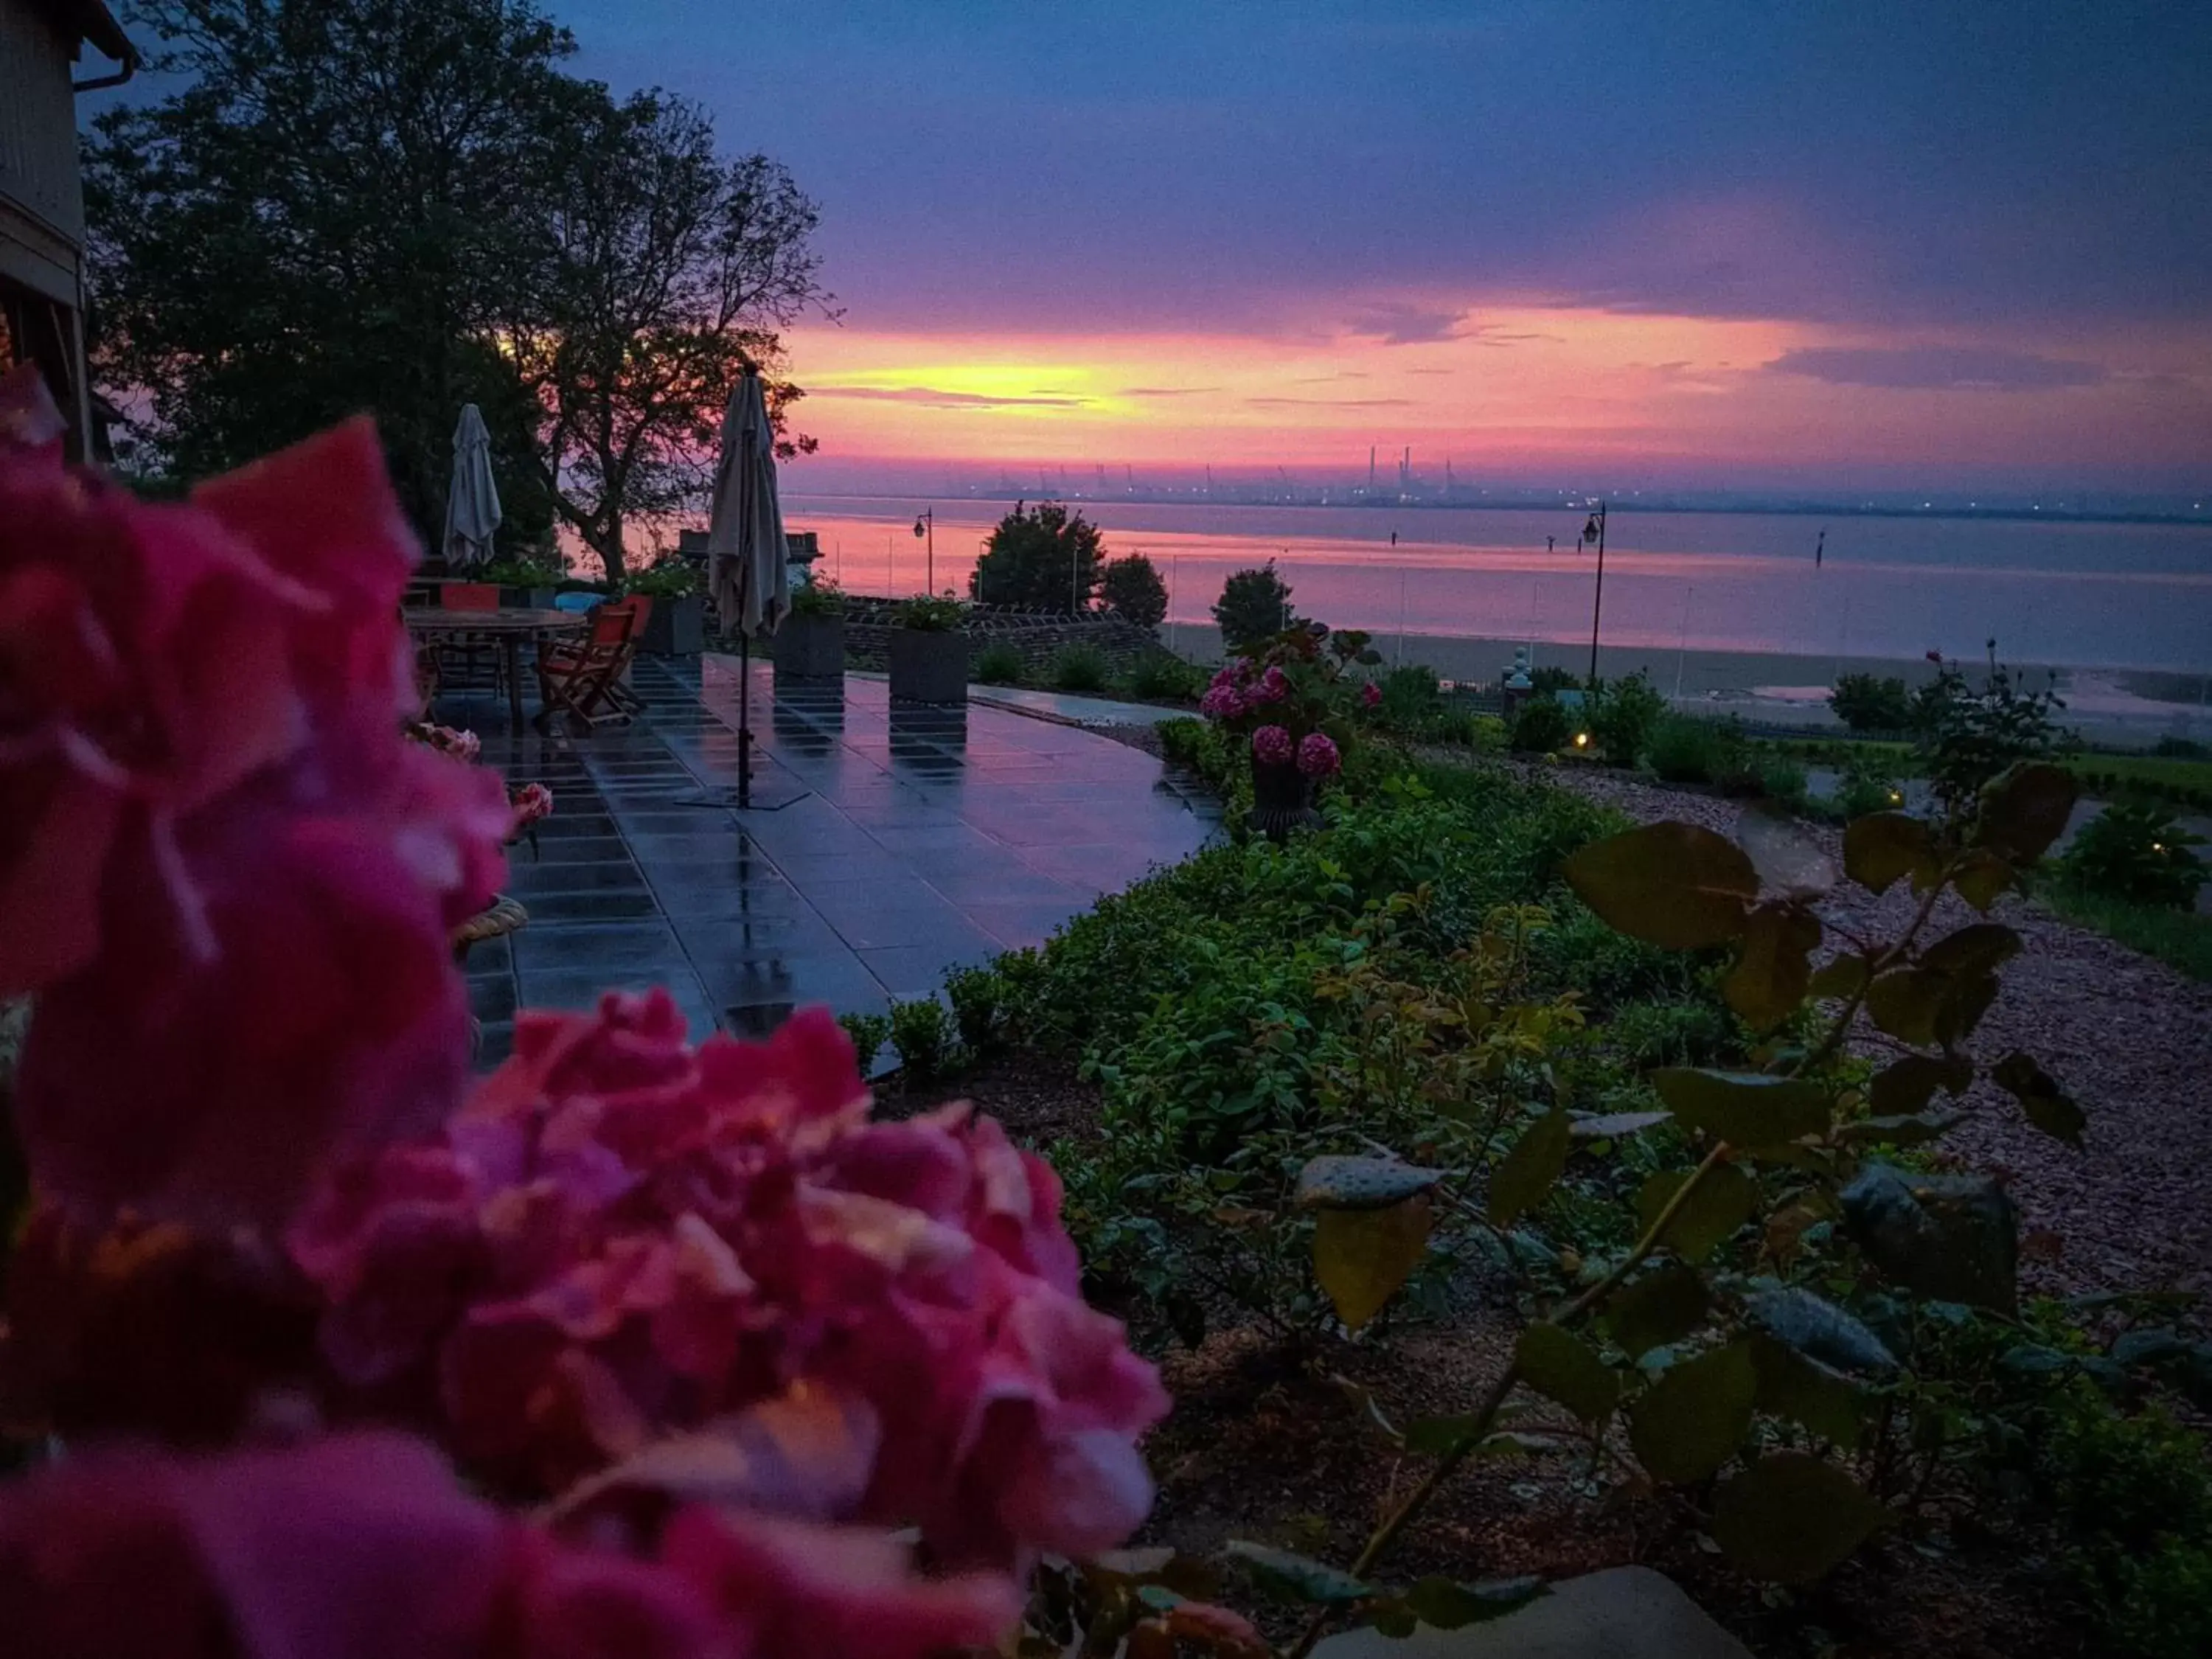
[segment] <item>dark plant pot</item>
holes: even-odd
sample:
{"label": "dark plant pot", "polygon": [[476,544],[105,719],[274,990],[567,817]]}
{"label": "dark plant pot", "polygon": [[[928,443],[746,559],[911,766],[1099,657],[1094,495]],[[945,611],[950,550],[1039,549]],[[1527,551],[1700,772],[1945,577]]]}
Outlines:
{"label": "dark plant pot", "polygon": [[552,609],[556,590],[551,587],[522,587],[501,586],[499,601],[502,606],[517,608]]}
{"label": "dark plant pot", "polygon": [[894,700],[939,704],[963,703],[967,699],[969,642],[964,633],[955,631],[935,632],[895,627],[888,630],[890,695]]}
{"label": "dark plant pot", "polygon": [[637,648],[647,653],[667,656],[700,655],[704,647],[704,596],[695,593],[675,599],[655,597]]}
{"label": "dark plant pot", "polygon": [[1314,781],[1298,769],[1295,763],[1265,763],[1255,761],[1254,764],[1254,805],[1245,818],[1249,829],[1279,843],[1294,830],[1316,828],[1322,823],[1322,815],[1314,808]]}
{"label": "dark plant pot", "polygon": [[840,678],[844,672],[845,644],[843,617],[834,615],[792,616],[785,619],[773,636],[772,659],[778,673],[803,678]]}

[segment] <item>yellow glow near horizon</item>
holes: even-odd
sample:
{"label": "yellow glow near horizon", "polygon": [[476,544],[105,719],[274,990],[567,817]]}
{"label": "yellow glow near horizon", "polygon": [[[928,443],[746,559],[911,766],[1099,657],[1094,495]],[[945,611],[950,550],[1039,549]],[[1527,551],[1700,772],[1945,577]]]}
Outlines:
{"label": "yellow glow near horizon", "polygon": [[2154,461],[2179,453],[2175,414],[2204,402],[2212,343],[2118,338],[2078,343],[2118,372],[2094,384],[1996,392],[1838,385],[1769,368],[1794,348],[1885,344],[1877,336],[1777,321],[1626,313],[1522,305],[1471,307],[1449,337],[1394,343],[1322,329],[1272,337],[1231,334],[922,335],[816,326],[788,337],[795,376],[809,392],[798,421],[834,454],[873,458],[1345,465],[1375,444],[1390,468],[1402,444],[1432,470],[1447,453],[1465,468],[1573,459],[1697,456],[1717,461],[2099,459],[2082,448],[2092,434],[2121,456]]}

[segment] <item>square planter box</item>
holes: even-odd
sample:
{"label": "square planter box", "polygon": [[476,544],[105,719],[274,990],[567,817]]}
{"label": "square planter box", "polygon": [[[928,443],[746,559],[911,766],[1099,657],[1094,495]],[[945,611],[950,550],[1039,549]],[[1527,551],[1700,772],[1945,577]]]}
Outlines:
{"label": "square planter box", "polygon": [[843,675],[845,654],[844,621],[842,616],[817,615],[787,617],[773,636],[773,662],[778,673],[803,678],[836,678]]}
{"label": "square planter box", "polygon": [[932,632],[895,627],[888,630],[890,695],[895,700],[943,704],[964,702],[967,696],[969,643],[964,632]]}
{"label": "square planter box", "polygon": [[704,596],[696,593],[672,599],[655,596],[637,649],[655,655],[696,655],[704,649]]}

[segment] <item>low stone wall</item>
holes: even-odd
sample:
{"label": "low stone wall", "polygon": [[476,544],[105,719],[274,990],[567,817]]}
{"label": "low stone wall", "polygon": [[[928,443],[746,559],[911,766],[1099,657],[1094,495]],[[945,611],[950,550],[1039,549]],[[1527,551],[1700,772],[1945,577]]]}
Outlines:
{"label": "low stone wall", "polygon": [[[1026,671],[1042,670],[1066,647],[1080,643],[1097,650],[1117,672],[1165,650],[1153,632],[1114,615],[1079,617],[1003,607],[975,606],[969,611],[965,629],[974,654],[994,644],[1010,644],[1020,652]],[[847,661],[852,666],[881,669],[886,665],[887,641],[896,602],[848,594],[845,606]]]}

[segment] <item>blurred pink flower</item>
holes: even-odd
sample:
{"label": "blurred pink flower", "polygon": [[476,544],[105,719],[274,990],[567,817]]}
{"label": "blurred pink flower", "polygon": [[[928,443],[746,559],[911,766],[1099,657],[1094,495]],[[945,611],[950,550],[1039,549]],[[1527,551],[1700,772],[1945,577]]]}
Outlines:
{"label": "blurred pink flower", "polygon": [[1281,701],[1288,696],[1291,689],[1288,677],[1279,665],[1270,665],[1261,676],[1253,695],[1256,701],[1270,702]]}
{"label": "blurred pink flower", "polygon": [[1362,699],[1365,708],[1373,708],[1382,702],[1382,693],[1379,684],[1370,681],[1362,689]]}
{"label": "blurred pink flower", "polygon": [[1259,728],[1253,732],[1252,749],[1255,760],[1261,764],[1278,765],[1291,763],[1296,751],[1293,739],[1286,728],[1279,725],[1267,725]]}
{"label": "blurred pink flower", "polygon": [[660,994],[605,999],[597,1017],[526,1014],[518,1026],[514,1057],[485,1082],[439,1144],[393,1149],[338,1171],[291,1234],[294,1258],[328,1297],[322,1351],[342,1399],[407,1401],[466,1463],[549,1493],[629,1455],[654,1437],[811,1389],[864,1407],[878,1437],[839,1519],[918,1524],[943,1559],[1009,1565],[1041,1549],[1083,1553],[1119,1541],[1144,1516],[1151,1489],[1133,1441],[1168,1403],[1152,1368],[1128,1352],[1120,1325],[1085,1306],[1051,1169],[961,1105],[895,1123],[873,1123],[848,1041],[823,1010],[803,1012],[763,1045],[716,1036],[693,1048],[672,1000]]}
{"label": "blurred pink flower", "polygon": [[408,655],[396,608],[414,553],[368,423],[357,421],[202,489],[186,506],[150,507],[94,477],[0,456],[0,682],[9,685],[0,737],[0,992],[40,992],[19,1081],[16,1121],[37,1186],[46,1197],[97,1220],[123,1207],[210,1225],[282,1219],[326,1155],[433,1128],[466,1082],[467,1022],[447,934],[496,890],[509,812],[496,777],[457,767],[400,739]]}
{"label": "blurred pink flower", "polygon": [[425,722],[410,728],[410,734],[435,750],[465,762],[474,763],[481,753],[481,738],[471,730]]}
{"label": "blurred pink flower", "polygon": [[1012,1583],[994,1575],[923,1580],[888,1539],[696,1507],[678,1509],[654,1540],[604,1528],[586,1545],[507,1516],[463,1494],[426,1447],[380,1433],[191,1462],[140,1453],[88,1453],[0,1491],[0,1622],[13,1650],[46,1659],[111,1659],[125,1654],[213,1659],[754,1659],[801,1652],[827,1659],[917,1659],[952,1648],[993,1646],[1018,1612]]}
{"label": "blurred pink flower", "polygon": [[1307,735],[1297,746],[1297,764],[1303,773],[1316,779],[1334,775],[1341,770],[1341,758],[1336,744],[1324,733],[1314,732]]}

